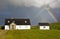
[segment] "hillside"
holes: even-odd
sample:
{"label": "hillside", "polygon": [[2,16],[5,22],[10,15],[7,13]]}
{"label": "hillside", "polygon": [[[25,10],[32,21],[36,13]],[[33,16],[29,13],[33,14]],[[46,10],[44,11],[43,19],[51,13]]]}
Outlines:
{"label": "hillside", "polygon": [[55,23],[57,24],[54,23],[49,25],[51,26],[51,29],[49,30],[45,30],[47,31],[41,30],[40,30],[38,26],[31,26],[33,27],[29,30],[10,30],[8,31],[4,30],[0,30],[0,39],[60,39],[60,23]]}
{"label": "hillside", "polygon": [[[49,30],[49,31],[42,31],[42,30],[38,30],[38,29],[32,29],[32,30],[10,30],[10,31],[4,31],[4,33],[3,32],[2,33],[0,32],[0,37],[1,39],[60,39],[60,30]],[[4,33],[6,33],[4,34]],[[2,34],[2,35],[1,34]]]}

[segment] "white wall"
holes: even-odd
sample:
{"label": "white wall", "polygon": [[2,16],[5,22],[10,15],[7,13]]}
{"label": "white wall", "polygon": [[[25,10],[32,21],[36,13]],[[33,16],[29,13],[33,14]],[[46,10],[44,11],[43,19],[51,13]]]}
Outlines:
{"label": "white wall", "polygon": [[30,29],[32,27],[29,25],[16,25],[16,29]]}
{"label": "white wall", "polygon": [[[40,30],[49,30],[51,28],[48,26],[40,26]],[[44,29],[44,27],[45,27],[45,28]]]}
{"label": "white wall", "polygon": [[5,25],[5,30],[9,30],[9,26],[7,25]]}
{"label": "white wall", "polygon": [[[29,25],[16,25],[16,29],[20,30],[21,29],[30,29],[32,27]],[[9,26],[7,25],[5,25],[5,30],[9,30]]]}

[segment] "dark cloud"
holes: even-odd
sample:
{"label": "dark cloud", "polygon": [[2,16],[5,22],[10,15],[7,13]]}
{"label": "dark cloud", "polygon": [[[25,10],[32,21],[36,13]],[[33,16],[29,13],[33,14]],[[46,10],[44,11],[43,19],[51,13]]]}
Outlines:
{"label": "dark cloud", "polygon": [[[42,1],[40,0],[41,1],[38,0],[28,0],[28,3],[27,0],[22,1],[24,0],[0,0],[0,24],[3,25],[4,25],[4,19],[7,18],[13,18],[11,17],[18,18],[29,18],[31,20],[31,24],[34,25],[38,24],[38,22],[55,22],[53,18],[52,19],[52,15],[51,17],[50,15],[46,9],[44,8],[46,7],[41,8],[41,6],[44,5],[43,1],[45,0]],[[57,14],[56,16],[59,21],[60,19],[58,19],[60,16],[60,15]],[[47,4],[50,3],[48,0]],[[42,4],[40,6],[40,1]],[[53,11],[55,12],[55,10]],[[57,13],[53,13],[55,14]]]}

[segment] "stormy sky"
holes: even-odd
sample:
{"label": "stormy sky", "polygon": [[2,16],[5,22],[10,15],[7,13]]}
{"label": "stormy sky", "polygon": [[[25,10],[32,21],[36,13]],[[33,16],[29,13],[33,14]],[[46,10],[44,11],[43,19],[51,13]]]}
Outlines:
{"label": "stormy sky", "polygon": [[[40,22],[50,22],[48,23],[57,22],[55,21],[60,22],[60,17],[59,19],[60,15],[60,0],[0,0],[0,25],[4,25],[5,18],[13,18],[11,17],[16,18],[29,18],[31,22],[32,25],[36,25]],[[47,8],[47,6],[48,6],[48,7]],[[47,9],[48,8],[50,9]],[[53,14],[50,14],[51,13]]]}

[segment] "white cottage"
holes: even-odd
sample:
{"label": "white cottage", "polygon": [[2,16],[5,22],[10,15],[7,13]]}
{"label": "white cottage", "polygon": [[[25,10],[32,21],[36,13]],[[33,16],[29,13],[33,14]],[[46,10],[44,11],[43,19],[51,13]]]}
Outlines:
{"label": "white cottage", "polygon": [[40,30],[49,30],[50,28],[49,23],[39,23],[39,26]]}
{"label": "white cottage", "polygon": [[26,29],[30,29],[31,28],[30,21],[29,19],[5,19],[5,30],[12,30],[19,29],[17,30]]}

